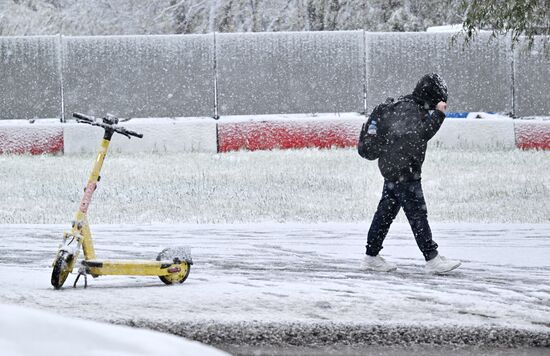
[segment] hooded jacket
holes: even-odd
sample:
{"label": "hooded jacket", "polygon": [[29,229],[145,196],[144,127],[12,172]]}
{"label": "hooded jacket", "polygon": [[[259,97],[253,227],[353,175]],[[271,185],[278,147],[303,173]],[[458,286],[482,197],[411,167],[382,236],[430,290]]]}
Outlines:
{"label": "hooded jacket", "polygon": [[427,147],[427,143],[438,131],[445,118],[445,113],[434,109],[438,102],[447,100],[447,88],[444,81],[436,74],[428,74],[421,78],[414,90],[413,94],[402,97],[385,109],[378,121],[378,133],[384,141],[378,161],[378,165],[382,175],[386,180],[396,182],[407,182],[421,179],[421,173]]}

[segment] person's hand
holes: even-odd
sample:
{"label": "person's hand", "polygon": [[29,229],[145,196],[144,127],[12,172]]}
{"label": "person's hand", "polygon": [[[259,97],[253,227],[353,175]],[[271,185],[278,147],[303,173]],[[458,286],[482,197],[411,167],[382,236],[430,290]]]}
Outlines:
{"label": "person's hand", "polygon": [[444,113],[447,109],[447,103],[443,101],[441,101],[436,105],[436,109]]}

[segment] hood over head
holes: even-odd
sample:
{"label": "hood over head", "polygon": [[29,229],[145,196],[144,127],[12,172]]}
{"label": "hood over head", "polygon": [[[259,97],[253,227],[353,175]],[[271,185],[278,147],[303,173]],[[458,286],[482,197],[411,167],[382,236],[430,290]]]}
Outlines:
{"label": "hood over head", "polygon": [[413,95],[423,100],[427,104],[430,109],[434,109],[437,104],[441,101],[447,102],[448,97],[447,90],[447,85],[445,81],[436,73],[430,73],[432,74],[427,74],[422,77],[417,84],[413,92]]}

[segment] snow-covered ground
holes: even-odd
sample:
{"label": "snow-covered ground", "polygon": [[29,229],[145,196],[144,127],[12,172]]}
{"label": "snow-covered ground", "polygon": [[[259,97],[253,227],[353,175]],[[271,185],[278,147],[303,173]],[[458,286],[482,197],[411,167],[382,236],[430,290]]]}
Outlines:
{"label": "snow-covered ground", "polygon": [[[399,266],[398,272],[383,274],[363,272],[359,266],[368,224],[263,224],[198,225],[105,225],[93,226],[98,257],[115,258],[154,258],[163,247],[186,245],[193,249],[194,265],[185,284],[168,287],[155,277],[102,277],[90,280],[88,289],[72,288],[73,276],[69,277],[65,289],[55,292],[49,284],[50,266],[64,225],[2,225],[0,231],[0,302],[50,310],[63,315],[148,327],[171,332],[214,344],[239,343],[294,344],[303,338],[307,345],[317,342],[311,329],[320,328],[327,333],[326,343],[338,343],[337,335],[350,328],[356,332],[340,336],[345,343],[371,342],[376,344],[417,342],[513,345],[550,345],[550,224],[433,224],[433,233],[443,255],[463,260],[463,267],[448,276],[433,276],[424,274],[422,259],[408,226],[404,223],[393,226],[382,254]],[[388,333],[388,328],[408,329],[409,336]],[[434,328],[441,331],[431,337]],[[287,335],[289,329],[296,333]]]}
{"label": "snow-covered ground", "polygon": [[[326,150],[308,149],[304,150],[213,153],[147,154],[125,155],[113,153],[107,157],[100,182],[89,212],[91,224],[177,223],[320,222],[370,222],[380,198],[383,182],[375,163],[361,159],[354,149]],[[524,223],[550,223],[550,198],[550,151],[535,151],[470,149],[450,150],[430,147],[423,169],[423,183],[430,220],[442,222]],[[0,223],[69,223],[74,215],[94,159],[94,154],[60,156],[0,156]],[[404,216],[400,213],[398,220],[404,222]]]}
{"label": "snow-covered ground", "polygon": [[382,183],[375,163],[361,160],[353,150],[315,150],[229,153],[223,154],[109,155],[99,187],[89,212],[98,257],[154,259],[164,247],[184,245],[192,247],[195,264],[185,284],[167,287],[155,277],[102,277],[89,280],[89,288],[71,288],[75,276],[70,276],[63,291],[55,291],[50,285],[51,264],[63,232],[68,229],[94,156],[0,156],[0,304],[43,309],[61,315],[155,329],[220,346],[237,353],[245,345],[289,346],[404,345],[412,344],[489,346],[550,346],[550,180],[550,152],[509,150],[446,150],[433,147],[428,152],[423,181],[434,236],[443,255],[463,260],[463,267],[448,276],[425,275],[421,255],[402,215],[391,229],[383,254],[400,267],[396,273],[383,274],[367,273],[359,269],[369,223],[377,203]]}
{"label": "snow-covered ground", "polygon": [[196,342],[157,332],[71,318],[59,316],[54,313],[11,305],[0,305],[0,349],[2,355],[17,356],[25,356],[48,355],[67,356],[76,354],[86,356],[149,356],[153,355],[174,356],[193,355],[216,356],[222,356],[227,354]]}

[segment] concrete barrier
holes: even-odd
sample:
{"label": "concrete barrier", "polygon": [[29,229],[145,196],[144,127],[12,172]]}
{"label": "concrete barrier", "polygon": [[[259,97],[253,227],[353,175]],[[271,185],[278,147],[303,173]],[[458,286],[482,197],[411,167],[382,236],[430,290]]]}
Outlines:
{"label": "concrete barrier", "polygon": [[349,32],[319,32],[222,34],[216,35],[216,50],[219,115],[246,115],[294,113],[359,112],[363,111],[364,57],[363,31],[351,31]]}
{"label": "concrete barrier", "polygon": [[63,129],[58,120],[43,120],[39,123],[32,124],[26,121],[16,120],[11,120],[8,125],[0,125],[0,154],[52,154],[63,153],[64,142],[63,139]]}
{"label": "concrete barrier", "polygon": [[550,120],[542,121],[516,120],[515,123],[515,136],[517,147],[524,149],[543,149],[550,150]]}
{"label": "concrete barrier", "polygon": [[314,118],[308,119],[272,120],[251,120],[231,122],[220,122],[218,128],[218,134],[219,152],[233,151],[242,149],[247,150],[295,149],[311,147],[323,148],[340,147],[351,147],[356,145],[359,133],[364,120],[357,114],[358,118],[342,119],[327,118],[323,119]]}
{"label": "concrete barrier", "polygon": [[[247,150],[294,149],[310,147],[324,148],[337,147],[355,147],[361,127],[365,119],[359,115],[338,120],[333,118],[316,119],[262,120],[234,122],[220,122],[218,129],[219,152],[223,152],[243,149]],[[515,148],[514,120],[510,119],[447,119],[439,131],[429,143],[437,147],[454,148]]]}
{"label": "concrete barrier", "polygon": [[[135,119],[124,124],[128,128],[145,134],[143,139],[115,136],[111,146],[113,152],[133,153],[144,152],[148,153],[179,152],[225,152],[239,150],[256,150],[347,147],[355,147],[361,126],[365,120],[360,114],[347,114],[340,117],[329,115],[310,117],[285,117],[278,119],[261,117],[254,119],[233,119],[222,122],[211,119]],[[500,118],[484,118],[482,119],[447,119],[435,137],[430,141],[430,145],[448,148],[504,149],[517,147],[524,149],[550,149],[550,120],[516,120]],[[81,124],[72,123],[61,123],[55,120],[44,120],[38,125],[19,120],[4,121],[0,127],[0,153],[28,153],[32,154],[55,153],[64,153],[68,154],[96,152],[103,133],[101,129]]]}
{"label": "concrete barrier", "polygon": [[61,118],[61,98],[59,36],[37,36],[35,37],[0,37],[0,119]]}
{"label": "concrete barrier", "polygon": [[[124,127],[138,132],[144,135],[143,139],[135,138],[129,139],[121,135],[115,135],[110,147],[111,152],[135,153],[140,152],[156,153],[175,152],[217,152],[216,122],[212,119],[135,119],[129,122],[124,123]],[[67,154],[79,153],[88,153],[97,151],[103,135],[103,130],[89,125],[73,123],[63,124],[64,150]]]}
{"label": "concrete barrier", "polygon": [[84,37],[63,37],[63,61],[64,69],[63,78],[65,111],[69,117],[73,111],[84,112],[98,117],[110,113],[122,117],[181,117],[214,116],[214,81],[213,64],[214,39],[213,35],[170,35],[168,36],[106,36]]}
{"label": "concrete barrier", "polygon": [[452,148],[515,148],[514,120],[509,119],[446,119],[437,134],[430,141],[430,145],[439,147]]}

